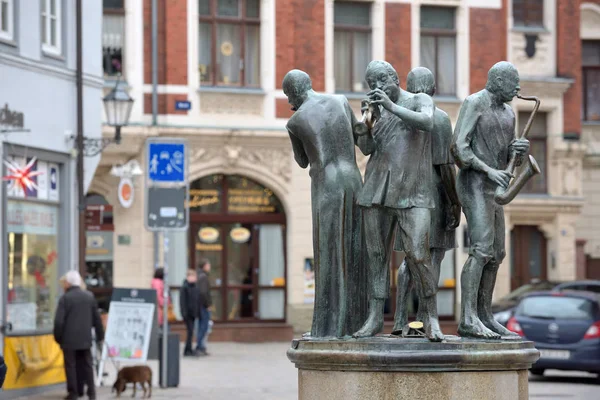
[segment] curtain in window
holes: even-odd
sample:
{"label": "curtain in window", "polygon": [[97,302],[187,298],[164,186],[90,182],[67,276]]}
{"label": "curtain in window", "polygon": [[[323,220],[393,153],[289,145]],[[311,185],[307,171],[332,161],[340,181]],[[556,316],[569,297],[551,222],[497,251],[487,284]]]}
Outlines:
{"label": "curtain in window", "polygon": [[259,86],[259,75],[260,37],[259,33],[261,27],[248,25],[246,28],[245,60],[245,73],[246,85],[251,86]]}
{"label": "curtain in window", "polygon": [[368,87],[365,78],[365,74],[367,66],[371,59],[371,36],[370,32],[356,32],[354,36],[353,73],[352,90],[356,92],[360,92],[367,91]]}
{"label": "curtain in window", "polygon": [[226,24],[217,24],[217,60],[219,69],[218,83],[227,85],[240,83],[240,70],[241,40],[240,25]]}
{"label": "curtain in window", "polygon": [[[282,229],[280,225],[268,224],[264,225],[260,225],[259,236],[259,286],[272,286],[275,278],[285,278],[285,267],[283,240]],[[261,290],[259,294],[259,317],[262,319],[282,319],[284,316],[284,290],[270,290]]]}
{"label": "curtain in window", "polygon": [[437,88],[436,93],[440,95],[454,95],[456,92],[456,62],[455,58],[456,54],[456,48],[455,37],[442,37],[438,37],[438,66],[439,68],[437,72]]}
{"label": "curtain in window", "polygon": [[350,72],[350,63],[351,45],[352,41],[351,38],[352,32],[346,32],[336,31],[334,35],[334,65],[335,87],[337,91],[351,91],[350,83],[351,79]]}

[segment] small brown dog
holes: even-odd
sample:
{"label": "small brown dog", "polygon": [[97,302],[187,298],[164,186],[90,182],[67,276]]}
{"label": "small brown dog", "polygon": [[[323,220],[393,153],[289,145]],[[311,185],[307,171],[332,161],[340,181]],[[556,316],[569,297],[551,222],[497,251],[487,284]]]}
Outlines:
{"label": "small brown dog", "polygon": [[146,398],[147,391],[144,383],[148,383],[149,392],[147,398],[150,398],[152,394],[152,370],[147,366],[127,366],[129,367],[124,367],[118,372],[118,376],[113,386],[113,393],[116,389],[118,399],[120,394],[124,392],[128,383],[133,383],[133,392],[132,397],[136,397],[136,389],[137,383],[141,384],[144,393],[142,398]]}

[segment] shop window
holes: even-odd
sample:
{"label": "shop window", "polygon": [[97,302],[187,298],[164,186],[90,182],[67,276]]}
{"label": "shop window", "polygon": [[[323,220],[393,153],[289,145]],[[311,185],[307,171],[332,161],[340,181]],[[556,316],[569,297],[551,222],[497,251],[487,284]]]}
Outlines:
{"label": "shop window", "polygon": [[543,19],[544,15],[544,0],[513,0],[513,18],[515,27],[543,27],[544,23]]}
{"label": "shop window", "polygon": [[62,55],[62,9],[62,0],[41,0],[41,26],[42,50],[46,53],[54,55]]}
{"label": "shop window", "polygon": [[123,72],[124,34],[125,17],[124,0],[103,0],[103,22],[102,45],[102,55],[104,75],[109,77],[118,75]]}
{"label": "shop window", "polygon": [[586,121],[600,121],[600,40],[586,40],[582,42],[582,68],[583,90],[582,113],[582,119]]}
{"label": "shop window", "polygon": [[336,2],[334,4],[334,65],[335,89],[339,92],[365,92],[369,89],[365,79],[365,72],[369,61],[372,57],[371,42],[372,38],[371,19],[371,7],[369,3],[351,2]]}
{"label": "shop window", "polygon": [[114,256],[113,247],[114,234],[113,215],[112,207],[102,195],[91,193],[86,196],[86,252],[85,256],[86,266],[86,270],[83,278],[88,290],[93,293],[98,303],[99,308],[107,311],[112,293],[114,271],[113,260]]}
{"label": "shop window", "polygon": [[[527,138],[530,142],[530,154],[535,158],[540,168],[541,173],[531,178],[527,184],[523,188],[520,193],[540,194],[547,193],[547,114],[539,111],[535,117]],[[519,129],[522,130],[527,122],[531,114],[530,112],[519,112]],[[517,169],[517,173],[527,166],[525,160],[521,167]]]}
{"label": "shop window", "polygon": [[7,205],[8,262],[7,274],[8,288],[7,321],[12,325],[11,334],[21,334],[25,332],[48,331],[52,329],[55,309],[60,292],[58,286],[58,271],[59,267],[58,256],[58,207],[53,205],[39,204],[30,202],[8,200]]}
{"label": "shop window", "polygon": [[436,7],[422,6],[420,18],[421,24],[420,49],[421,65],[429,69],[433,73],[436,78],[436,95],[456,96],[456,42],[455,9],[448,7]]}
{"label": "shop window", "polygon": [[260,83],[260,0],[199,0],[199,64],[200,80],[202,85],[221,86],[259,87]]}
{"label": "shop window", "polygon": [[11,41],[14,39],[14,15],[13,0],[0,0],[0,39]]}

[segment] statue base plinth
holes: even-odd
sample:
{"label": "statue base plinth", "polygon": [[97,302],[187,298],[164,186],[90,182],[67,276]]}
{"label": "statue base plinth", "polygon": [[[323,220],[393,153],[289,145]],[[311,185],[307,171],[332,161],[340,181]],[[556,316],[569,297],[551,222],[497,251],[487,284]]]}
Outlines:
{"label": "statue base plinth", "polygon": [[540,357],[532,342],[517,339],[500,341],[464,339],[449,335],[442,343],[435,343],[419,338],[400,338],[393,336],[382,335],[373,338],[328,340],[305,338],[293,341],[287,355],[298,369],[299,389],[298,400],[362,400],[373,399],[466,400],[528,400],[528,369]]}

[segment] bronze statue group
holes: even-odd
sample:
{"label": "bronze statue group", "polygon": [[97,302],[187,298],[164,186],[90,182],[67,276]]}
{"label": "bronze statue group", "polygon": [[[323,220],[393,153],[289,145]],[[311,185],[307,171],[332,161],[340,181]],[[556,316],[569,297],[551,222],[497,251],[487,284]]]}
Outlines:
{"label": "bronze statue group", "polygon": [[[515,137],[515,114],[508,104],[519,92],[519,73],[509,62],[499,62],[490,69],[486,88],[465,98],[453,132],[450,117],[434,104],[435,79],[431,71],[420,66],[408,74],[405,90],[401,88],[397,72],[388,62],[376,60],[369,63],[365,74],[370,90],[362,104],[363,119],[358,121],[345,96],[315,93],[307,73],[293,69],[284,77],[283,88],[294,112],[287,125],[296,162],[303,168],[310,167],[315,277],[315,304],[310,338],[370,337],[382,332],[384,320],[384,304],[390,288],[390,258],[392,250],[405,252],[405,260],[398,271],[395,323],[392,334],[400,336],[408,334],[408,304],[411,289],[415,290],[419,300],[417,320],[422,322],[425,336],[433,342],[445,339],[438,322],[436,296],[441,264],[446,251],[456,247],[454,231],[459,224],[462,210],[468,222],[471,247],[461,278],[461,315],[458,332],[463,337],[498,339],[515,335],[493,319],[491,302],[498,269],[505,256],[505,233],[504,216],[499,194],[513,197],[522,185],[511,183],[514,167],[524,162],[530,143],[524,138]],[[356,162],[355,145],[369,158],[363,182]],[[536,164],[530,155],[528,162]]]}

